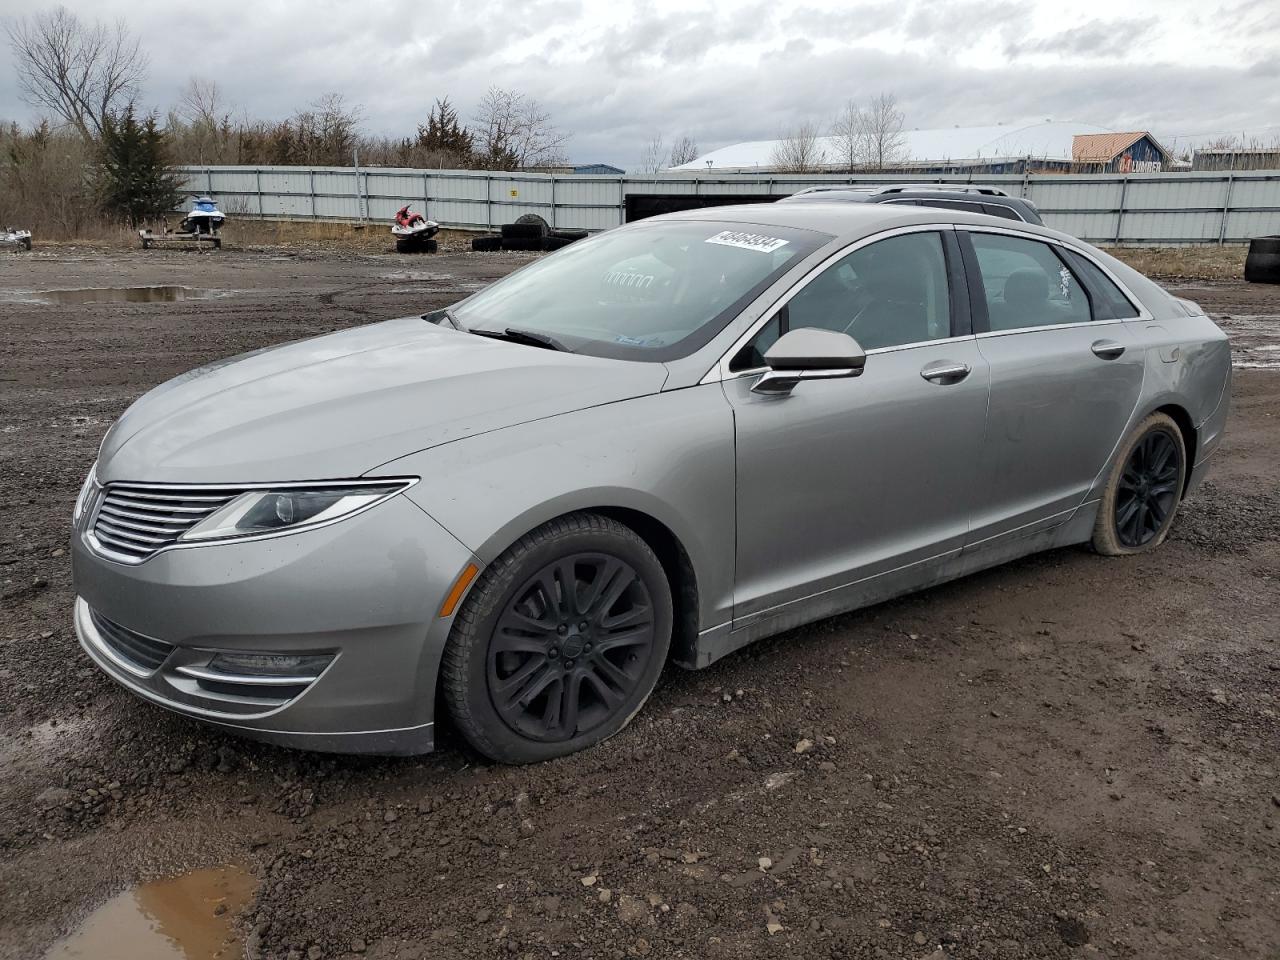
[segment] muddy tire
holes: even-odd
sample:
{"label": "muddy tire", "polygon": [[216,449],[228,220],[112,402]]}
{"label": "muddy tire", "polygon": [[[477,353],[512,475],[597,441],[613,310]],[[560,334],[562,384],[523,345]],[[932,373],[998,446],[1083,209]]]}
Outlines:
{"label": "muddy tire", "polygon": [[584,229],[570,228],[557,228],[550,231],[551,236],[572,241],[584,239],[589,235],[588,231]]}
{"label": "muddy tire", "polygon": [[550,522],[521,538],[486,569],[457,614],[443,657],[440,694],[457,728],[473,748],[496,762],[527,763],[556,758],[595,745],[621,731],[646,702],[665,663],[672,630],[672,600],[665,572],[651,549],[634,531],[608,517],[580,512]]}
{"label": "muddy tire", "polygon": [[1181,431],[1171,417],[1156,412],[1146,418],[1123,444],[1110,474],[1095,524],[1091,546],[1099,553],[1108,556],[1124,556],[1146,552],[1160,545],[1166,538],[1174,520],[1185,486],[1188,469],[1185,445]]}
{"label": "muddy tire", "polygon": [[472,239],[471,244],[471,250],[478,252],[490,252],[497,251],[502,249],[502,239],[500,235],[484,235]]}

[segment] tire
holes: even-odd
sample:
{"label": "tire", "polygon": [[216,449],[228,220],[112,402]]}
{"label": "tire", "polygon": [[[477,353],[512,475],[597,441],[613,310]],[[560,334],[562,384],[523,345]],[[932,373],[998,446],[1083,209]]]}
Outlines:
{"label": "tire", "polygon": [[[672,600],[667,577],[655,554],[633,530],[609,518],[591,513],[574,513],[548,523],[521,538],[486,569],[458,613],[444,652],[441,674],[442,697],[456,726],[473,749],[495,761],[520,764],[553,759],[593,746],[621,731],[649,698],[665,663],[672,631]],[[565,607],[565,577],[574,577],[571,606]],[[603,602],[592,591],[604,591]]]}
{"label": "tire", "polygon": [[549,231],[550,227],[546,220],[538,214],[525,214],[517,218],[514,222],[521,225],[533,225],[538,227],[544,236]]}
{"label": "tire", "polygon": [[542,240],[542,249],[547,252],[558,250],[575,242],[570,239],[549,235]]}
{"label": "tire", "polygon": [[547,234],[544,228],[536,224],[520,223],[503,224],[500,228],[501,237],[505,240],[512,239],[532,240],[539,241]]}
{"label": "tire", "polygon": [[581,229],[564,228],[564,229],[557,228],[550,231],[550,236],[573,241],[584,239],[589,235],[587,230]]}
{"label": "tire", "polygon": [[395,242],[395,249],[397,253],[405,254],[413,252],[413,248],[407,239],[397,238]]}
{"label": "tire", "polygon": [[434,238],[429,238],[421,243],[421,251],[428,254],[434,254],[438,252],[438,241]]}
{"label": "tire", "polygon": [[1247,282],[1268,283],[1280,283],[1280,236],[1255,238],[1251,242],[1245,263],[1244,278]]}
{"label": "tire", "polygon": [[501,250],[502,246],[502,239],[500,235],[484,235],[472,239],[471,244],[472,250],[478,252],[491,252]]}
{"label": "tire", "polygon": [[1112,468],[1095,523],[1092,544],[1097,553],[1107,556],[1124,556],[1147,552],[1164,542],[1173,523],[1185,485],[1188,467],[1182,432],[1169,415],[1155,413],[1146,418],[1133,432],[1123,445]]}
{"label": "tire", "polygon": [[33,244],[31,237],[26,237],[22,239],[21,244],[26,251],[29,252],[32,250]]}
{"label": "tire", "polygon": [[542,251],[544,240],[540,237],[536,238],[522,237],[504,237],[501,240],[501,249],[508,251]]}

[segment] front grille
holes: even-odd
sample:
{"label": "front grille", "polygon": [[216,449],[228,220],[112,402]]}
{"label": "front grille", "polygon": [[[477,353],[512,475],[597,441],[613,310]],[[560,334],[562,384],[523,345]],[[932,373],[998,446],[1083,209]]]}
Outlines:
{"label": "front grille", "polygon": [[244,492],[241,488],[191,488],[112,483],[105,488],[93,525],[93,535],[107,552],[134,562],[141,562],[162,548],[175,542],[186,532],[213,512]]}
{"label": "front grille", "polygon": [[173,646],[162,641],[142,635],[113,622],[94,611],[90,611],[92,622],[103,642],[117,655],[140,670],[151,672],[158,669],[173,650]]}

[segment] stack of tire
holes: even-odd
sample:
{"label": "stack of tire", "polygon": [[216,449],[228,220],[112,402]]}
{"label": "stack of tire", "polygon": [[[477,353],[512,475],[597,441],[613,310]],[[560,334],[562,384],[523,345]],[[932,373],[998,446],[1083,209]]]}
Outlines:
{"label": "stack of tire", "polygon": [[557,250],[587,236],[589,232],[579,229],[552,229],[543,218],[535,214],[527,214],[518,218],[515,222],[503,225],[498,234],[483,235],[472,240],[472,249],[476,251],[537,251],[548,252]]}
{"label": "stack of tire", "polygon": [[1280,234],[1252,239],[1245,264],[1244,279],[1248,282],[1280,284]]}

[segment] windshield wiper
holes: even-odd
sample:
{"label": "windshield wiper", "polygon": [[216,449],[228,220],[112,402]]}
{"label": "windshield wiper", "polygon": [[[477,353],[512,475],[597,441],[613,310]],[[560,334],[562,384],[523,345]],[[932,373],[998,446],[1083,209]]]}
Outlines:
{"label": "windshield wiper", "polygon": [[563,352],[573,353],[568,347],[554,337],[544,333],[509,327],[502,331],[488,330],[472,327],[468,332],[478,335]]}

